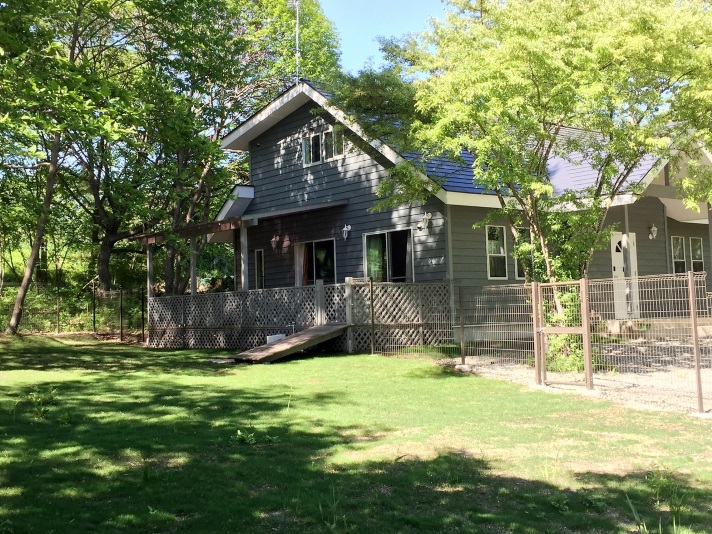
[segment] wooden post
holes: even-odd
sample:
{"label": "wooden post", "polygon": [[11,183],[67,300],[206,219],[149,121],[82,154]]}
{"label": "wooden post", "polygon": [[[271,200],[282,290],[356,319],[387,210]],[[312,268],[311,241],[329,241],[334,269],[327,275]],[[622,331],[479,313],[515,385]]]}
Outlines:
{"label": "wooden post", "polygon": [[148,335],[145,343],[150,346],[150,342],[151,332],[150,328],[151,324],[151,300],[154,296],[153,288],[154,286],[153,254],[153,245],[147,244],[146,246],[147,268],[147,275],[146,294],[148,298],[148,320],[149,324]]}
{"label": "wooden post", "polygon": [[534,346],[534,356],[535,380],[537,385],[542,385],[541,358],[541,349],[540,330],[541,326],[540,321],[539,282],[532,282],[532,316],[533,324]]}
{"label": "wooden post", "polygon": [[425,346],[424,331],[424,325],[423,302],[423,296],[424,286],[421,284],[417,284],[415,285],[418,295],[418,310],[419,332],[419,340],[420,346]]}
{"label": "wooden post", "polygon": [[[147,267],[147,294],[149,298],[154,296],[153,288],[154,284],[154,278],[153,255],[153,245],[148,244],[150,245],[146,245]],[[150,318],[150,312],[149,315]]]}
{"label": "wooden post", "polygon": [[190,237],[190,275],[191,291],[191,295],[197,295],[197,237]]}
{"label": "wooden post", "polygon": [[371,325],[370,332],[370,344],[371,354],[374,355],[375,353],[375,314],[374,305],[373,284],[373,280],[370,276],[369,279],[370,307],[370,321]]}
{"label": "wooden post", "polygon": [[593,389],[593,373],[592,352],[590,330],[590,309],[588,291],[588,280],[585,278],[580,280],[580,298],[582,329],[584,360],[584,367],[586,386],[589,390]]}
{"label": "wooden post", "polygon": [[353,277],[345,277],[345,297],[344,301],[347,329],[347,353],[354,353],[353,326]]}
{"label": "wooden post", "polygon": [[141,291],[141,342],[145,344],[145,290],[142,286]]}
{"label": "wooden post", "polygon": [[465,348],[465,340],[464,317],[464,308],[463,287],[459,285],[458,289],[459,297],[459,313],[460,335],[460,348],[461,362],[463,365],[466,363]]}
{"label": "wooden post", "polygon": [[325,310],[325,295],[323,279],[317,279],[315,283],[315,296],[316,316],[315,318],[316,322],[316,326],[321,326],[326,323]]}
{"label": "wooden post", "polygon": [[697,395],[698,413],[704,413],[701,374],[701,359],[698,326],[696,295],[694,281],[694,273],[688,270],[688,290],[690,305],[690,314],[692,334],[695,371],[696,389]]}

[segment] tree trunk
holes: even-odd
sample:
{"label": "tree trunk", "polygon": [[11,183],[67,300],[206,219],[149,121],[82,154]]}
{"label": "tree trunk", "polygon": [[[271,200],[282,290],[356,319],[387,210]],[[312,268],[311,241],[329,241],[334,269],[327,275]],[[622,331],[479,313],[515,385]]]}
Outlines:
{"label": "tree trunk", "polygon": [[50,161],[47,177],[45,193],[43,202],[42,211],[38,220],[36,231],[30,255],[24,272],[23,279],[19,288],[12,315],[5,333],[12,334],[16,334],[22,318],[24,303],[32,278],[32,274],[35,268],[39,256],[40,248],[43,242],[44,234],[52,202],[55,187],[59,156],[61,139],[61,133],[55,133],[51,148]]}
{"label": "tree trunk", "polygon": [[110,259],[115,245],[115,241],[109,235],[105,235],[100,244],[98,257],[97,260],[97,266],[99,286],[100,290],[105,291],[110,290],[111,284]]}

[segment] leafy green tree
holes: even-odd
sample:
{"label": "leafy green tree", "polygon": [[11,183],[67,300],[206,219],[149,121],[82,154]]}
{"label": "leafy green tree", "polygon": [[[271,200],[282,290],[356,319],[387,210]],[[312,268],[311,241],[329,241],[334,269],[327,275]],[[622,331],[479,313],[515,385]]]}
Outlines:
{"label": "leafy green tree", "polygon": [[80,58],[82,36],[107,25],[106,14],[112,7],[112,3],[98,0],[89,3],[46,0],[40,2],[1,4],[3,30],[0,34],[0,46],[3,56],[0,66],[0,114],[3,126],[2,147],[2,167],[6,170],[18,170],[40,178],[43,184],[42,200],[36,208],[36,225],[32,245],[7,331],[15,334],[21,320],[24,302],[44,239],[57,181],[72,132],[96,135],[101,132],[113,137],[129,130],[119,121],[124,112],[120,99],[107,98],[106,84]]}
{"label": "leafy green tree", "polygon": [[[541,276],[547,280],[585,276],[593,251],[607,240],[606,215],[615,196],[631,189],[627,180],[648,155],[675,162],[695,151],[710,128],[712,48],[712,12],[708,2],[693,0],[603,0],[599,2],[546,0],[451,0],[452,11],[425,34],[402,43],[395,53],[413,80],[416,116],[409,122],[406,150],[418,150],[426,156],[447,154],[455,158],[465,149],[474,155],[474,180],[497,194],[502,208],[492,216],[508,218],[517,242],[516,227],[529,226],[541,261]],[[547,164],[556,156],[578,163],[570,154],[579,152],[597,175],[591,186],[555,194]]]}
{"label": "leafy green tree", "polygon": [[[212,203],[215,194],[226,195],[235,181],[235,175],[229,171],[231,162],[244,170],[247,161],[234,158],[226,159],[219,147],[219,140],[237,124],[251,115],[294,81],[295,66],[295,13],[284,0],[235,1],[213,0],[202,2],[174,0],[168,3],[179,16],[178,22],[165,20],[166,3],[160,2],[149,17],[151,25],[169,24],[155,33],[161,38],[149,52],[153,64],[175,96],[161,101],[188,104],[189,108],[155,106],[165,111],[165,116],[155,128],[157,151],[163,155],[161,161],[171,161],[172,195],[163,231],[169,236],[165,244],[165,285],[167,293],[183,293],[188,283],[187,261],[188,251],[183,241],[170,236],[181,228],[209,220],[216,210]],[[315,0],[301,0],[301,50],[300,73],[316,80],[333,77],[338,67],[337,41],[334,29]],[[199,253],[206,244],[200,237],[197,244]]]}

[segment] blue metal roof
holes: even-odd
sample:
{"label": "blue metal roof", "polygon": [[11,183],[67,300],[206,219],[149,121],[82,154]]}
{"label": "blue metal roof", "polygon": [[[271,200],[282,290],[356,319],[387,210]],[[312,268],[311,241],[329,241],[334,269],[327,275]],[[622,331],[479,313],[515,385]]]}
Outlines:
{"label": "blue metal roof", "polygon": [[[472,154],[463,149],[458,160],[444,156],[432,158],[424,162],[421,154],[413,153],[402,156],[417,164],[424,165],[426,174],[430,177],[439,181],[445,191],[478,194],[494,194],[494,192],[474,183],[474,174],[473,170],[474,158]],[[566,158],[555,156],[551,157],[547,165],[550,179],[555,195],[559,195],[567,191],[581,191],[596,184],[599,172],[578,152],[571,152]],[[621,189],[623,193],[628,187],[639,183],[655,165],[657,158],[651,155],[646,155],[631,173]],[[571,136],[574,129],[566,129],[560,136]]]}

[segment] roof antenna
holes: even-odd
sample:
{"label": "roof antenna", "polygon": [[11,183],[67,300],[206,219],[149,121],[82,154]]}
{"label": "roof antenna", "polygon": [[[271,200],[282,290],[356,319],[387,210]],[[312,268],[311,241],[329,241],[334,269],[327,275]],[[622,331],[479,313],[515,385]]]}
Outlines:
{"label": "roof antenna", "polygon": [[299,38],[300,12],[300,0],[287,0],[287,5],[291,8],[296,9],[296,67],[295,84],[299,84],[299,63],[300,59]]}

